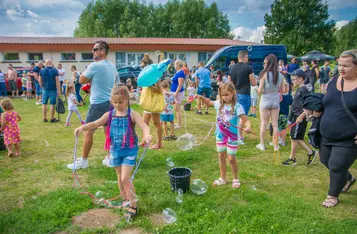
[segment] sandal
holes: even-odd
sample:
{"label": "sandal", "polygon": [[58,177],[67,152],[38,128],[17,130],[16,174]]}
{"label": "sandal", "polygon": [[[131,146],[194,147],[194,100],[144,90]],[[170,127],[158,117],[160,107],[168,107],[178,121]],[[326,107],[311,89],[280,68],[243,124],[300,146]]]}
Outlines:
{"label": "sandal", "polygon": [[348,192],[351,186],[356,182],[356,178],[351,179],[353,180],[348,180],[345,187],[342,189],[342,193],[344,193]]}
{"label": "sandal", "polygon": [[232,182],[232,188],[235,189],[240,187],[241,185],[241,184],[238,179],[234,179]]}
{"label": "sandal", "polygon": [[167,136],[163,137],[163,140],[171,140],[171,137],[170,136]]}
{"label": "sandal", "polygon": [[169,136],[171,140],[177,140],[177,137],[175,135],[171,135]]}
{"label": "sandal", "polygon": [[331,208],[337,206],[339,202],[339,199],[337,198],[331,197],[327,197],[323,203],[322,202],[322,206],[324,206],[326,208]]}
{"label": "sandal", "polygon": [[[132,207],[130,206],[127,211],[124,215],[126,219],[130,221],[130,220],[136,216],[137,216],[138,212],[138,207]],[[131,211],[129,210],[134,210],[135,212],[135,213]]]}
{"label": "sandal", "polygon": [[221,178],[218,179],[213,182],[213,186],[221,186],[226,184],[226,181]]}
{"label": "sandal", "polygon": [[162,145],[156,144],[154,145],[153,145],[149,148],[152,149],[161,149],[162,147]]}
{"label": "sandal", "polygon": [[8,157],[16,157],[16,154],[13,152],[9,152],[8,155]]}

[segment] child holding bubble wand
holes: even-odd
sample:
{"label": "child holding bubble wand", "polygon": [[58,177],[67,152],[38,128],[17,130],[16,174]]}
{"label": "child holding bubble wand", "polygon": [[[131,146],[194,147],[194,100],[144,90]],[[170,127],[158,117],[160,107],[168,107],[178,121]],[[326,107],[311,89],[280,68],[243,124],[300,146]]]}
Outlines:
{"label": "child holding bubble wand", "polygon": [[242,106],[237,101],[235,86],[230,82],[222,85],[219,89],[219,100],[213,101],[200,95],[195,95],[195,98],[202,100],[206,104],[210,106],[214,106],[217,112],[216,121],[216,144],[219,160],[220,174],[220,178],[213,182],[213,186],[221,186],[226,184],[226,160],[227,156],[231,167],[233,180],[232,181],[232,188],[239,188],[241,184],[238,179],[238,170],[237,166],[236,155],[238,148],[238,142],[239,136],[238,127],[239,121],[242,121],[245,127],[244,132],[251,132],[251,124],[246,115]]}
{"label": "child holding bubble wand", "polygon": [[93,130],[101,126],[110,125],[106,141],[106,146],[109,146],[110,157],[109,164],[110,167],[114,167],[118,178],[118,187],[125,200],[122,204],[130,202],[130,204],[125,216],[128,220],[134,217],[138,214],[138,207],[136,203],[136,198],[134,185],[130,181],[133,168],[135,165],[138,152],[138,138],[134,128],[136,124],[140,127],[143,133],[143,140],[148,144],[152,140],[152,136],[150,134],[150,129],[144,122],[138,113],[130,108],[130,93],[126,86],[121,86],[117,85],[112,89],[111,96],[111,103],[114,107],[114,109],[104,114],[101,118],[94,122],[89,123],[75,129],[74,133],[77,136],[83,131]]}

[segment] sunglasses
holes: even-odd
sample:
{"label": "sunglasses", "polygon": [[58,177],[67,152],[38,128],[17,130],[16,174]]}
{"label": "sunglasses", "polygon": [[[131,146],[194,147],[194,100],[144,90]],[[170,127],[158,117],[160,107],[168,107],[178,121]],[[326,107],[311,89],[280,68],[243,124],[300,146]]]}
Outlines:
{"label": "sunglasses", "polygon": [[95,48],[94,48],[91,50],[95,52],[102,49],[104,48],[97,47]]}

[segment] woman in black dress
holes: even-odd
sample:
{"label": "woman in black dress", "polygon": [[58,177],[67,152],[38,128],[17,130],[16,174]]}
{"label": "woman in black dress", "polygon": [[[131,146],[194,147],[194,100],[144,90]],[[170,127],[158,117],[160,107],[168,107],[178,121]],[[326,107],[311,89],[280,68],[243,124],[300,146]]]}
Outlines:
{"label": "woman in black dress", "polygon": [[[328,85],[326,94],[323,99],[324,112],[321,118],[320,129],[322,139],[320,151],[320,161],[329,169],[330,179],[330,184],[327,198],[322,204],[325,208],[335,207],[339,202],[339,196],[341,192],[347,192],[356,181],[356,178],[348,170],[353,164],[357,157],[357,121],[351,117],[357,118],[357,50],[350,50],[342,53],[339,60],[339,69],[340,75],[331,79]],[[346,106],[354,116],[350,116],[344,107],[341,94],[342,89]]]}

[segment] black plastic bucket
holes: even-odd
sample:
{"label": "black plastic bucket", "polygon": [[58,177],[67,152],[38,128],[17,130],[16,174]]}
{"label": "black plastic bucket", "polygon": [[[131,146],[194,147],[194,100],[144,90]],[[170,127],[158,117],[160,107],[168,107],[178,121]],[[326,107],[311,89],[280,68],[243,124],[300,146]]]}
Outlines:
{"label": "black plastic bucket", "polygon": [[189,190],[190,184],[190,177],[192,173],[191,169],[187,168],[171,168],[168,173],[170,178],[170,182],[172,191],[177,191],[175,190],[181,189],[184,193]]}
{"label": "black plastic bucket", "polygon": [[0,150],[6,150],[6,147],[4,143],[4,138],[3,134],[0,133]]}
{"label": "black plastic bucket", "polygon": [[191,103],[186,103],[184,106],[184,110],[186,111],[190,111],[191,109]]}

